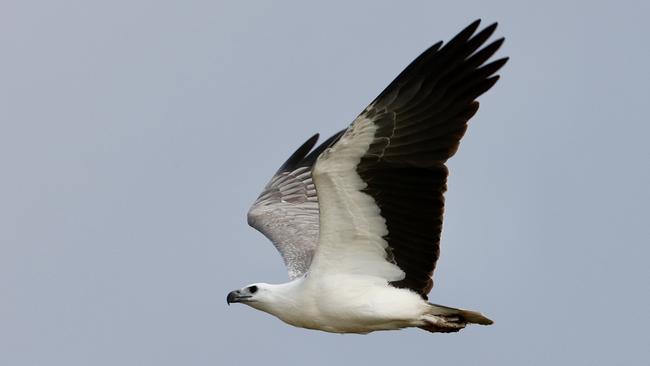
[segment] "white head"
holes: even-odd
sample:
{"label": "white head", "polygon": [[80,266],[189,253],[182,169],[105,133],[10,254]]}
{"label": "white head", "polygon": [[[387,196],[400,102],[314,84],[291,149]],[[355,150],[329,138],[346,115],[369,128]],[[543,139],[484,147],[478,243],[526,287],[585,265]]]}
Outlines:
{"label": "white head", "polygon": [[268,312],[272,312],[275,304],[285,299],[283,295],[283,285],[274,285],[263,283],[255,283],[247,286],[241,289],[230,292],[227,296],[227,303],[242,303],[262,311]]}

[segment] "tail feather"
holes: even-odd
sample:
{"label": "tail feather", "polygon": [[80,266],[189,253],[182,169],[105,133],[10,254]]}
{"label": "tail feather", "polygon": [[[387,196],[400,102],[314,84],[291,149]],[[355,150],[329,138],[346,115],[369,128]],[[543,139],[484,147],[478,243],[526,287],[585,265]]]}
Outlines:
{"label": "tail feather", "polygon": [[461,319],[459,320],[469,323],[484,325],[489,325],[494,324],[492,320],[486,317],[479,312],[475,311],[454,308],[436,304],[430,304],[432,309],[431,314],[434,315],[438,315],[447,317],[450,316],[457,316]]}
{"label": "tail feather", "polygon": [[462,310],[460,314],[468,323],[471,323],[483,325],[489,325],[494,324],[492,320],[486,317],[479,312],[466,310]]}
{"label": "tail feather", "polygon": [[478,312],[474,311],[455,308],[434,304],[430,304],[430,312],[424,318],[427,324],[419,328],[432,332],[456,332],[464,328],[468,324],[473,324],[488,325],[493,324],[493,321]]}

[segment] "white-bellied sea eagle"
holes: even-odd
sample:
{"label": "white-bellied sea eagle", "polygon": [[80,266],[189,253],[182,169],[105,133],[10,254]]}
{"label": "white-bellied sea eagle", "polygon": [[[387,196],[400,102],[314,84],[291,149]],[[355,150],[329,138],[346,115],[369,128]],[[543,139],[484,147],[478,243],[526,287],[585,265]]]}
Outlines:
{"label": "white-bellied sea eagle", "polygon": [[456,152],[469,120],[478,110],[477,98],[491,88],[500,77],[495,73],[506,63],[507,57],[488,62],[502,44],[503,38],[486,43],[497,27],[495,23],[478,32],[478,19],[445,44],[437,42],[418,57],[344,130],[333,136],[312,151],[319,135],[311,137],[286,161],[267,185],[248,213],[248,223],[271,240],[283,258],[291,281],[281,284],[253,284],[227,294],[227,303],[239,302],[273,315],[293,326],[339,333],[358,333],[416,327],[432,332],[456,332],[470,323],[487,325],[493,322],[478,312],[428,303],[427,295],[432,287],[432,276],[439,253],[447,175],[446,161]]}

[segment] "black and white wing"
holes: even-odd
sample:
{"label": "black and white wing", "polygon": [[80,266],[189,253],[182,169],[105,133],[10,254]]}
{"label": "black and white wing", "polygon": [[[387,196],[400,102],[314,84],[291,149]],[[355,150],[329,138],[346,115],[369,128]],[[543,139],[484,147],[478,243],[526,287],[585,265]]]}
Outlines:
{"label": "black and white wing", "polygon": [[318,134],[314,135],[295,151],[274,175],[250,209],[247,216],[249,225],[261,232],[272,242],[281,255],[286,266],[291,280],[305,273],[309,267],[316,247],[318,243],[319,227],[319,210],[317,197],[311,174],[312,167],[318,155],[342,134],[342,131],[324,142],[316,150],[311,151],[318,139]]}
{"label": "black and white wing", "polygon": [[501,46],[503,39],[484,45],[496,28],[496,23],[476,33],[480,21],[475,21],[445,45],[441,42],[432,46],[410,64],[355,120],[336,143],[321,154],[313,168],[313,178],[317,191],[320,208],[320,239],[309,273],[361,273],[384,278],[396,287],[412,289],[425,299],[433,284],[431,279],[438,257],[448,170],[444,163],[455,153],[466,130],[468,121],[479,109],[475,99],[492,87],[498,79],[494,74],[506,63],[507,57],[486,63]]}

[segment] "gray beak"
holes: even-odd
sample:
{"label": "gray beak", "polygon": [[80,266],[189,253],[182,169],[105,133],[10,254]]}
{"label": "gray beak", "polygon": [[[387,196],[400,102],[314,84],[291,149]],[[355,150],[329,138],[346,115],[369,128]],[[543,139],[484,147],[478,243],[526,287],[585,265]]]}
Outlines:
{"label": "gray beak", "polygon": [[228,293],[227,298],[227,304],[230,305],[230,303],[237,302],[237,299],[240,291],[238,290]]}
{"label": "gray beak", "polygon": [[240,290],[236,290],[231,292],[227,295],[227,303],[229,306],[231,302],[232,303],[242,302],[249,298],[253,297],[249,295],[243,295]]}

